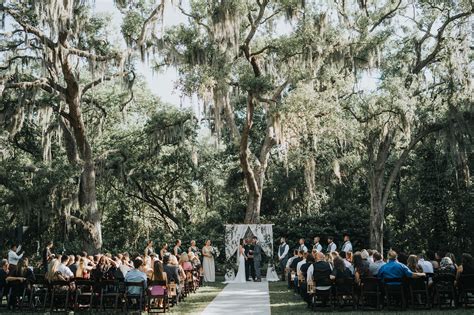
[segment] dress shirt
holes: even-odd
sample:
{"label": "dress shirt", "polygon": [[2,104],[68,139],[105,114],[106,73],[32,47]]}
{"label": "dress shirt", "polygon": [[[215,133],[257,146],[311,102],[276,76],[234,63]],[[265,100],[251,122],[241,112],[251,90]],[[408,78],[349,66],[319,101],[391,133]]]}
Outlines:
{"label": "dress shirt", "polygon": [[284,243],[279,246],[284,246],[284,249],[282,254],[278,253],[279,254],[278,256],[279,260],[283,259],[287,255],[289,251],[289,247],[288,244]]}
{"label": "dress shirt", "polygon": [[65,265],[66,264],[61,263],[58,268],[58,272],[59,272],[64,276],[68,278],[74,277],[74,275],[70,269],[70,268]]}
{"label": "dress shirt", "polygon": [[371,275],[376,277],[378,275],[379,269],[386,263],[382,260],[380,260],[369,264],[369,271]]}
{"label": "dress shirt", "polygon": [[422,269],[424,273],[434,273],[434,271],[432,263],[421,258],[420,260],[419,258],[418,264]]}
{"label": "dress shirt", "polygon": [[348,252],[352,252],[353,248],[352,249],[352,245],[350,241],[348,241],[344,243],[341,249],[341,251]]}
{"label": "dress shirt", "polygon": [[317,252],[321,252],[322,250],[322,246],[319,242],[313,245],[313,250],[314,248]]}
{"label": "dress shirt", "polygon": [[297,273],[298,274],[301,270],[302,265],[306,263],[306,259],[301,260],[303,261],[298,262],[296,269]]}
{"label": "dress shirt", "polygon": [[336,251],[337,247],[335,243],[333,241],[332,243],[328,244],[327,252],[331,253]]}
{"label": "dress shirt", "polygon": [[289,258],[286,265],[286,268],[290,268],[290,266],[294,259],[298,257],[299,256],[293,256]]}
{"label": "dress shirt", "polygon": [[13,265],[17,265],[20,259],[23,257],[24,253],[23,253],[20,255],[17,254],[21,251],[21,246],[22,245],[18,246],[16,251],[10,250],[8,253],[8,260],[9,264]]}
{"label": "dress shirt", "polygon": [[[132,270],[128,271],[125,277],[125,282],[140,282],[144,281],[144,287],[148,286],[147,285],[147,278],[145,273],[137,269],[130,269]],[[140,295],[142,288],[138,287],[129,287],[128,289],[128,293],[132,295]]]}
{"label": "dress shirt", "polygon": [[298,250],[301,251],[301,250],[305,252],[305,254],[308,250],[307,247],[303,244],[301,245],[299,245]]}
{"label": "dress shirt", "polygon": [[[378,278],[382,279],[391,279],[407,277],[410,278],[413,276],[413,273],[406,265],[402,264],[395,260],[389,260],[385,265],[381,266],[378,272]],[[394,285],[400,283],[391,283],[394,284]]]}

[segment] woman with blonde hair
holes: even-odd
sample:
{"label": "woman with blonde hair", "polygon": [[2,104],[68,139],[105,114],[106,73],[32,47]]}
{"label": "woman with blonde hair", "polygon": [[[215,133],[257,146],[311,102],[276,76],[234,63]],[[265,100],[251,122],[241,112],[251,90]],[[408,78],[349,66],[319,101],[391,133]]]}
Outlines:
{"label": "woman with blonde hair", "polygon": [[189,271],[193,270],[193,267],[190,261],[189,260],[189,255],[186,253],[182,253],[180,257],[179,264],[180,264],[184,271]]}
{"label": "woman with blonde hair", "polygon": [[85,265],[85,261],[84,258],[80,258],[79,262],[75,275],[76,278],[80,278],[89,279],[90,277],[89,271],[87,269]]}
{"label": "woman with blonde hair", "polygon": [[50,282],[59,280],[63,280],[65,279],[60,279],[61,277],[60,273],[58,270],[58,269],[60,265],[60,260],[56,258],[55,258],[51,260],[48,266],[48,270],[46,274],[45,275],[45,279]]}

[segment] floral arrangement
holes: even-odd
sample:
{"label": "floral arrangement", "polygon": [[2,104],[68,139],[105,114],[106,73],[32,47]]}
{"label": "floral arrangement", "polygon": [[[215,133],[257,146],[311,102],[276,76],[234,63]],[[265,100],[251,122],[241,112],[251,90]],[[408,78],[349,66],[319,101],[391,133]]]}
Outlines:
{"label": "floral arrangement", "polygon": [[219,257],[220,253],[220,252],[217,247],[212,247],[211,249],[211,253],[215,258]]}

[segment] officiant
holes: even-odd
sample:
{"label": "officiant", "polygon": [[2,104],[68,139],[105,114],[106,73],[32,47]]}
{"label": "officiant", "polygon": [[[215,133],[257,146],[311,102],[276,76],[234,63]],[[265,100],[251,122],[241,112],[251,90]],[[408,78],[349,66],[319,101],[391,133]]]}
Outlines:
{"label": "officiant", "polygon": [[250,275],[254,281],[255,279],[255,271],[253,255],[254,246],[251,239],[246,239],[245,242],[244,249],[246,258],[245,263],[245,273],[247,281],[250,281]]}

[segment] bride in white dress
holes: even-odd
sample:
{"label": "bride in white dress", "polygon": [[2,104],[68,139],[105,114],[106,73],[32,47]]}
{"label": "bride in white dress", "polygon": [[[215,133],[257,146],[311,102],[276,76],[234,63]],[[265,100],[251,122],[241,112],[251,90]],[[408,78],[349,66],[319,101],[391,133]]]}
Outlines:
{"label": "bride in white dress", "polygon": [[227,283],[246,283],[245,266],[245,257],[246,259],[245,252],[243,246],[243,239],[241,239],[238,251],[238,265],[239,263],[237,274],[234,280],[224,282]]}

